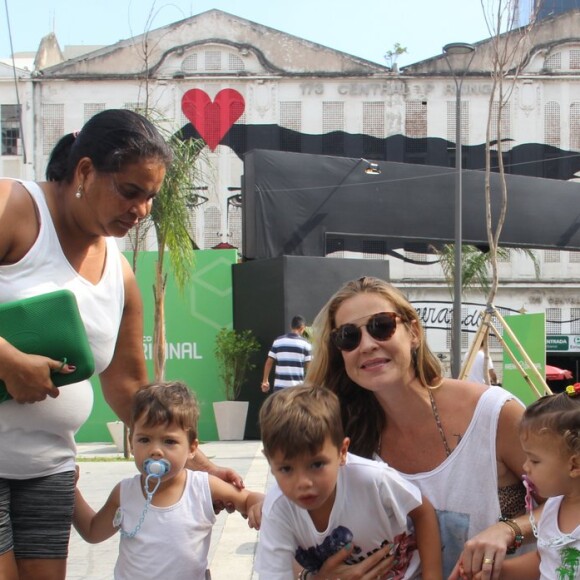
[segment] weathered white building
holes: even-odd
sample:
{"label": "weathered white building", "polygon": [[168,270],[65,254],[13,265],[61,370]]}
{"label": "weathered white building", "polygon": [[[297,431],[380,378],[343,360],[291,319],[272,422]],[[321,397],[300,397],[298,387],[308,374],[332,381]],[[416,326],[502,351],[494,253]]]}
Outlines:
{"label": "weathered white building", "polygon": [[[243,171],[243,153],[255,148],[454,166],[455,116],[455,85],[446,62],[440,55],[397,71],[216,10],[212,10],[147,33],[32,72],[0,64],[0,124],[2,131],[1,174],[26,179],[42,179],[49,153],[60,135],[79,129],[94,113],[106,108],[150,108],[163,117],[167,131],[183,130],[185,137],[202,137],[207,145],[191,218],[191,235],[201,249],[225,243],[241,248],[240,178]],[[509,106],[502,122],[502,138],[510,138],[503,156],[510,172],[569,180],[580,167],[580,10],[540,21],[527,42],[523,70],[514,84]],[[501,287],[495,305],[503,313],[546,312],[548,334],[566,336],[568,349],[548,353],[550,362],[569,368],[580,378],[580,254],[553,250],[537,250],[541,276],[536,277],[532,261],[512,250],[510,260],[500,263]],[[391,277],[425,313],[430,343],[448,361],[450,292],[439,264],[412,264],[389,257]],[[465,168],[481,169],[491,87],[489,41],[480,41],[463,85],[462,130]],[[470,290],[465,297],[463,347],[467,348],[486,297]],[[433,262],[433,256],[408,253],[417,262]],[[371,249],[364,256],[370,259],[386,259]],[[495,358],[500,357],[499,344],[494,341],[491,348]],[[541,155],[530,154],[528,145],[535,145]],[[497,103],[491,113],[497,115]]]}

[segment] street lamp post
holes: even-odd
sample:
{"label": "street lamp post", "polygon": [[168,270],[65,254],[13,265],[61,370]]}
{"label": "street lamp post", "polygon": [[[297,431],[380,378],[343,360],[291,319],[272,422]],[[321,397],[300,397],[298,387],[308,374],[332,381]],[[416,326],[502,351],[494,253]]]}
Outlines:
{"label": "street lamp post", "polygon": [[[475,47],[467,43],[450,43],[443,47],[444,57],[451,72],[454,80],[456,91],[456,114],[455,121],[456,125],[455,180],[455,187],[454,218],[455,222],[454,241],[454,280],[453,303],[452,334],[452,353],[451,368],[453,377],[458,378],[460,373],[461,365],[461,330],[462,278],[462,165],[461,103],[461,93],[463,81],[474,55]],[[459,74],[454,70],[448,57],[455,55],[470,55],[469,61]]]}

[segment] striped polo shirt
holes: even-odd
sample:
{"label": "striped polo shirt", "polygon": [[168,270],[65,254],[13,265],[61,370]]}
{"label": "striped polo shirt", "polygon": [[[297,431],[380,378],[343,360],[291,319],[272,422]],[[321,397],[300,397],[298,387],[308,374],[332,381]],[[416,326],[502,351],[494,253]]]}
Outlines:
{"label": "striped polo shirt", "polygon": [[311,354],[312,348],[310,343],[304,338],[298,334],[290,332],[279,337],[274,341],[270,350],[267,355],[275,360],[275,373],[274,388],[282,388],[294,386],[303,382],[305,375],[305,364],[311,361],[312,356]]}

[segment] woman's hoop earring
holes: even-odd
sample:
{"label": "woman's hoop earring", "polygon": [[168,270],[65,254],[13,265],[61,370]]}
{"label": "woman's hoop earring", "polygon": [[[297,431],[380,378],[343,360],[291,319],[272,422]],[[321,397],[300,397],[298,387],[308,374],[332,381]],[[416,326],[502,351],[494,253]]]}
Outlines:
{"label": "woman's hoop earring", "polygon": [[82,197],[83,193],[82,184],[79,184],[77,192],[76,191],[75,196],[78,200],[79,199]]}

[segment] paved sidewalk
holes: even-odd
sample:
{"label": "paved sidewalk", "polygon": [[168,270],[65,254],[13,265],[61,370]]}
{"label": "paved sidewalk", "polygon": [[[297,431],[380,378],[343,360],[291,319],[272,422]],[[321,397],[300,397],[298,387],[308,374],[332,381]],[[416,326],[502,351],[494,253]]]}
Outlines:
{"label": "paved sidewalk", "polygon": [[[227,514],[223,512],[218,515],[213,529],[209,557],[212,580],[258,580],[253,568],[258,533],[248,527],[247,522],[238,514]],[[88,502],[96,509],[100,508],[117,482],[136,473],[136,468],[133,461],[109,461],[118,454],[115,446],[110,444],[79,444],[78,452],[80,469],[79,486]],[[268,464],[261,451],[261,441],[221,441],[204,443],[200,447],[216,464],[233,468],[243,477],[247,488],[258,491],[264,491],[270,483]],[[91,545],[83,541],[73,528],[71,536],[66,580],[111,580],[116,559],[119,539],[117,534],[103,543]],[[83,457],[110,459],[106,461],[82,461]]]}

